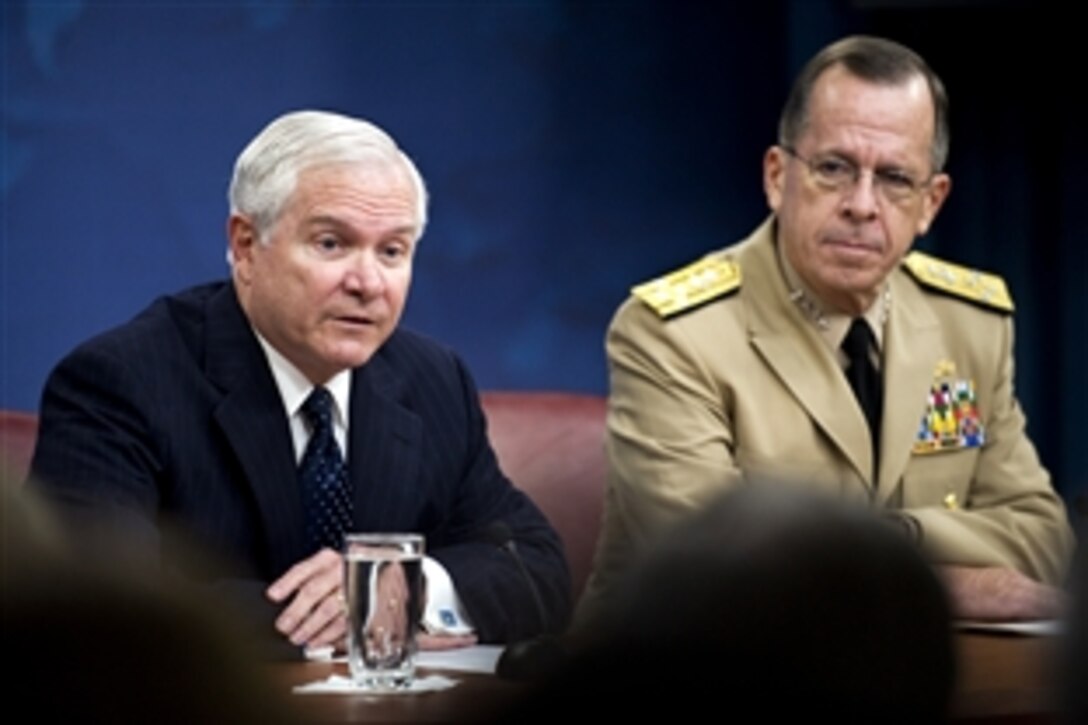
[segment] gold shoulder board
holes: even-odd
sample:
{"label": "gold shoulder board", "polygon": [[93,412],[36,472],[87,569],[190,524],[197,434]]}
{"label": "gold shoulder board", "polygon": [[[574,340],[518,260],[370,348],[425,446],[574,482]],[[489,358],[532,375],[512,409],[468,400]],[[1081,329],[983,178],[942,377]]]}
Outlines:
{"label": "gold shoulder board", "polygon": [[731,259],[718,257],[705,257],[696,262],[658,278],[633,287],[630,292],[648,305],[662,318],[677,314],[739,289],[741,285],[741,271],[739,265]]}
{"label": "gold shoulder board", "polygon": [[904,260],[904,264],[913,276],[922,284],[946,293],[992,308],[1009,313],[1013,312],[1014,306],[1006,285],[1001,277],[950,263],[914,250]]}

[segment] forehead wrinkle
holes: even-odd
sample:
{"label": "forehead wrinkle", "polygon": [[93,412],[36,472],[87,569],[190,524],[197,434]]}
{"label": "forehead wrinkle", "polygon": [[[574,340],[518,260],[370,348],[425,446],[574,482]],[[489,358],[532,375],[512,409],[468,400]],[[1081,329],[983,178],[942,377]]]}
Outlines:
{"label": "forehead wrinkle", "polygon": [[[326,226],[335,227],[351,227],[352,225],[341,215],[319,213],[306,217],[302,222],[303,226],[316,227]],[[414,229],[414,224],[406,222],[389,230],[391,233],[406,232]]]}
{"label": "forehead wrinkle", "polygon": [[871,84],[847,75],[824,79],[812,99],[803,135],[818,145],[817,152],[824,153],[830,151],[854,158],[871,160],[875,157],[880,160],[894,159],[899,166],[929,163],[930,147],[934,131],[931,100],[923,78],[915,78],[904,84],[891,85]]}
{"label": "forehead wrinkle", "polygon": [[342,180],[324,180],[302,188],[297,201],[301,225],[310,227],[328,224],[342,228],[369,227],[382,223],[395,224],[398,231],[402,229],[415,230],[418,226],[414,193],[410,187],[386,189],[363,188]]}

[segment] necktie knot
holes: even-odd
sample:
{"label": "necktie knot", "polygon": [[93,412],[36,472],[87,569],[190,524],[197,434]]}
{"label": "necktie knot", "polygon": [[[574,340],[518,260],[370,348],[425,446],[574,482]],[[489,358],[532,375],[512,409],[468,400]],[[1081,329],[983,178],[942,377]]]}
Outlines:
{"label": "necktie knot", "polygon": [[332,396],[326,388],[316,386],[301,406],[301,412],[315,432],[319,430],[332,429]]}
{"label": "necktie knot", "polygon": [[869,325],[864,318],[854,318],[842,343],[842,348],[852,364],[856,361],[868,358],[875,341],[873,333]]}

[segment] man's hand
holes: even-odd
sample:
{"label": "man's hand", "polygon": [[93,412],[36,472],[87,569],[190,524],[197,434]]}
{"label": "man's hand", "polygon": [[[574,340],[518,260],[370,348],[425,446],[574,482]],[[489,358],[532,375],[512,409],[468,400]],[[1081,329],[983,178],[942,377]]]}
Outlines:
{"label": "man's hand", "polygon": [[1013,569],[988,567],[939,566],[937,572],[945,586],[950,598],[954,616],[959,619],[979,621],[1007,621],[1053,619],[1060,617],[1066,606],[1066,595],[1062,590],[1035,581]]}
{"label": "man's hand", "polygon": [[[429,633],[420,629],[418,622],[409,623],[406,619],[407,610],[404,603],[409,594],[405,571],[399,562],[394,561],[382,565],[377,577],[376,598],[370,609],[371,614],[365,626],[368,647],[374,647],[379,653],[389,648],[402,646],[408,635],[408,626],[414,630],[416,646],[421,650],[447,650],[474,645],[477,639],[475,634],[456,635],[443,633]],[[425,608],[426,588],[424,584],[421,608]]]}
{"label": "man's hand", "polygon": [[404,567],[398,560],[373,563],[371,586],[370,599],[366,607],[367,617],[363,626],[363,635],[368,658],[390,661],[400,661],[407,643],[414,631],[415,623],[409,622],[410,595]]}
{"label": "man's hand", "polygon": [[343,562],[339,553],[326,547],[314,555],[297,563],[267,588],[266,594],[273,602],[280,603],[291,600],[275,622],[275,627],[293,643],[300,646],[317,647],[331,645],[343,650],[347,628],[343,581]]}

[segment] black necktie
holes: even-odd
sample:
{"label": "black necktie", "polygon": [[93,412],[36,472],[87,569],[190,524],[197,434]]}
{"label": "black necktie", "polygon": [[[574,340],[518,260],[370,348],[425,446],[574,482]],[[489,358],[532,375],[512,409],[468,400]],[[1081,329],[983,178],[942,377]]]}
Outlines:
{"label": "black necktie", "polygon": [[882,407],[882,381],[879,373],[872,361],[871,350],[875,345],[875,339],[867,322],[862,318],[855,318],[841,346],[849,361],[845,372],[849,383],[869,424],[872,442],[874,473],[878,470],[878,460]]}
{"label": "black necktie", "polygon": [[346,467],[340,449],[333,432],[331,394],[323,387],[316,387],[300,409],[313,430],[299,467],[299,479],[306,515],[308,541],[316,548],[329,547],[338,550],[342,547],[343,535],[352,528],[352,507],[347,485]]}

